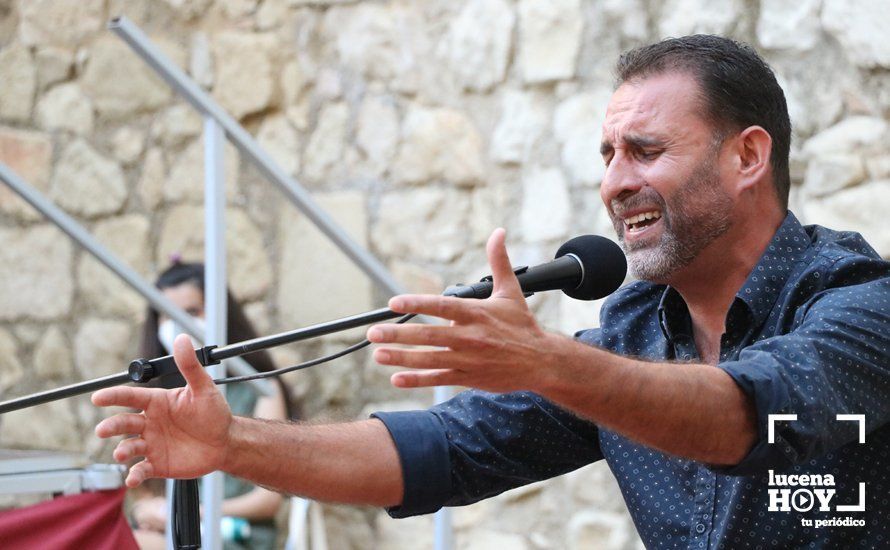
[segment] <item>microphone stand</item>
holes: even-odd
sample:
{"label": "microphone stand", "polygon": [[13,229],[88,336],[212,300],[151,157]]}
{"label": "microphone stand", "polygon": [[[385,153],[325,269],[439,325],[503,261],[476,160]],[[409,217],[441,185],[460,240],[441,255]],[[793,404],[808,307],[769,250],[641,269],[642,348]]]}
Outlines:
{"label": "microphone stand", "polygon": [[[296,342],[403,316],[386,308],[382,308],[368,312],[302,328],[219,347],[214,344],[195,349],[198,360],[203,367],[218,364],[223,360],[285,344]],[[131,382],[142,384],[179,372],[172,355],[152,359],[138,358],[131,362],[127,371],[59,388],[0,402],[0,414],[26,408],[61,399]],[[182,550],[196,550],[201,548],[198,479],[175,480],[173,494],[173,534],[176,548]]]}

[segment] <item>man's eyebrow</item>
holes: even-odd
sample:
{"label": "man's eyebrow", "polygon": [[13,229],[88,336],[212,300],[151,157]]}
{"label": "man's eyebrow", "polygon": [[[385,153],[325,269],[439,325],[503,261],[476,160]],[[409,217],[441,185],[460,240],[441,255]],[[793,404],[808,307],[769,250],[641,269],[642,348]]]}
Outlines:
{"label": "man's eyebrow", "polygon": [[[667,140],[654,136],[636,135],[632,134],[623,136],[621,140],[623,143],[632,147],[639,149],[664,146]],[[600,155],[607,155],[613,151],[613,144],[609,141],[605,140],[601,143],[600,150]]]}
{"label": "man's eyebrow", "polygon": [[656,147],[664,145],[665,140],[655,136],[635,135],[626,135],[623,140],[626,143],[637,148],[641,148]]}

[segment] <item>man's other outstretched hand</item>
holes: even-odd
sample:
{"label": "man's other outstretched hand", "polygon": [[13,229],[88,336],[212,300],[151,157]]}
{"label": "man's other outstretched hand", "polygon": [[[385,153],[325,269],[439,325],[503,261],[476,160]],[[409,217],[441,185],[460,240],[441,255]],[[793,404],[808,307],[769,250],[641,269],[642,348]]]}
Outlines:
{"label": "man's other outstretched hand", "polygon": [[100,390],[92,395],[92,402],[99,407],[117,406],[140,410],[137,414],[133,412],[120,413],[104,420],[96,426],[95,432],[98,437],[129,436],[118,444],[112,455],[118,462],[126,462],[142,457],[130,470],[126,480],[127,487],[135,487],[147,479],[160,477],[167,478],[191,479],[222,468],[225,461],[233,418],[225,398],[218,390],[209,375],[198,361],[190,339],[184,335],[179,335],[174,342],[174,359],[187,383],[185,387],[170,390],[122,386]]}

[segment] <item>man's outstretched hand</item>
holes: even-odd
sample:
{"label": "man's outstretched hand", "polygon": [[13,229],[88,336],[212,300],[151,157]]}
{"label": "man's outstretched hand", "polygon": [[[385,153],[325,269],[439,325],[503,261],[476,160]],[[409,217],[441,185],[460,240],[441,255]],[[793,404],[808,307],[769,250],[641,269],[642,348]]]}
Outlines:
{"label": "man's outstretched hand", "polygon": [[129,487],[135,487],[147,479],[157,477],[187,479],[197,477],[222,468],[227,452],[232,415],[227,403],[202,365],[198,362],[190,338],[181,334],[174,342],[174,359],[187,383],[186,387],[169,390],[120,386],[101,390],[92,395],[92,402],[98,406],[118,406],[141,410],[141,413],[121,413],[104,420],[96,426],[95,432],[98,437],[130,436],[119,443],[112,455],[118,462],[126,462],[138,457],[144,459],[131,467],[125,483]]}
{"label": "man's outstretched hand", "polygon": [[373,343],[430,346],[436,349],[408,349],[388,346],[375,349],[374,358],[379,364],[408,367],[412,370],[395,373],[390,381],[397,387],[452,385],[472,387],[495,392],[541,389],[548,381],[548,355],[561,346],[560,338],[545,332],[539,327],[527,305],[518,280],[514,273],[505,248],[505,231],[497,228],[487,242],[487,254],[493,277],[493,289],[490,299],[480,300],[432,295],[401,295],[390,299],[389,308],[398,312],[428,315],[450,320],[450,327],[418,324],[381,324],[370,328],[366,336]]}

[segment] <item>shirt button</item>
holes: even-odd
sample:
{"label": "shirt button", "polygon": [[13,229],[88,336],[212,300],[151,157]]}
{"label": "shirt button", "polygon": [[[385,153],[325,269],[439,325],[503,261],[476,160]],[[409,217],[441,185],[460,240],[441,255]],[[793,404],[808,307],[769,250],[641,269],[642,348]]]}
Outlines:
{"label": "shirt button", "polygon": [[695,529],[696,533],[701,534],[705,532],[706,528],[704,524],[700,523],[696,525]]}

